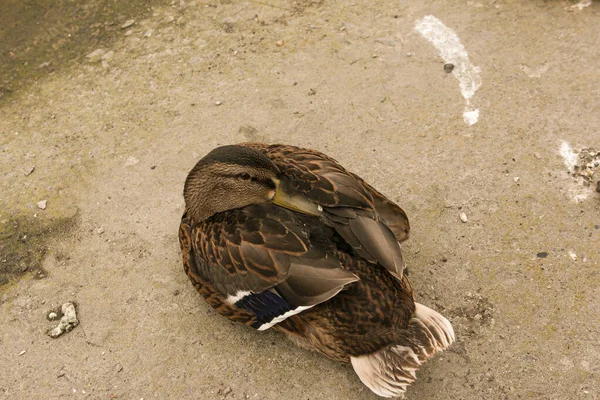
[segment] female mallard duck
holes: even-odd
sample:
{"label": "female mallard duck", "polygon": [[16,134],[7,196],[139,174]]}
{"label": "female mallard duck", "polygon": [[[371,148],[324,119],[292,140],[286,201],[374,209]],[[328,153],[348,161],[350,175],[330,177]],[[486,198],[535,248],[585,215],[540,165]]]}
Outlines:
{"label": "female mallard duck", "polygon": [[284,332],[301,344],[340,362],[350,362],[362,382],[380,397],[401,396],[416,377],[414,372],[426,359],[449,346],[454,340],[453,328],[447,319],[435,311],[414,301],[414,292],[407,277],[399,243],[408,238],[409,222],[403,210],[357,176],[343,168],[333,159],[316,151],[291,146],[246,143],[216,148],[197,163],[186,179],[184,193],[186,208],[178,231],[185,271],[198,291],[213,308],[226,317],[261,330],[272,328]]}

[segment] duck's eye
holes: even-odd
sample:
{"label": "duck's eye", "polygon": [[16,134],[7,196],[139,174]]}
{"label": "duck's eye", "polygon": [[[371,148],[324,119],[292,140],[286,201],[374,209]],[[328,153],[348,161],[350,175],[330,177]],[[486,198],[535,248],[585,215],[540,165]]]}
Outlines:
{"label": "duck's eye", "polygon": [[241,178],[245,180],[249,180],[251,178],[249,174],[248,173],[244,173],[240,175]]}

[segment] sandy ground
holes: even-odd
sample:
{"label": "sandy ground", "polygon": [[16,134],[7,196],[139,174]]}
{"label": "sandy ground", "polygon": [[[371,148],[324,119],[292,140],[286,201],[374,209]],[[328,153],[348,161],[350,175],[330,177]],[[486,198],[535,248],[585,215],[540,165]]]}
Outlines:
{"label": "sandy ground", "polygon": [[[211,311],[191,286],[182,269],[176,233],[183,208],[182,189],[186,173],[202,155],[217,145],[246,141],[280,142],[314,148],[330,154],[397,202],[408,211],[414,231],[404,250],[419,300],[451,318],[459,339],[452,349],[423,366],[407,399],[600,399],[600,195],[594,191],[599,171],[586,187],[567,170],[580,148],[600,147],[600,5],[560,1],[321,1],[182,1],[131,3],[126,10],[112,12],[110,2],[65,2],[42,2],[44,13],[31,2],[11,2],[0,37],[2,44],[0,107],[0,253],[0,397],[11,399],[375,399],[349,368],[296,347],[279,334],[257,332],[233,324]],[[433,15],[457,35],[481,77],[481,86],[471,98],[469,107],[479,109],[479,121],[470,127],[463,119],[465,104],[456,75],[446,72],[439,50],[414,28],[426,15]],[[80,326],[55,340],[45,334],[55,324],[46,315],[66,301],[76,302]],[[103,4],[102,12],[91,12],[91,4]],[[47,200],[44,211],[35,203]],[[136,23],[121,29],[129,18]]]}

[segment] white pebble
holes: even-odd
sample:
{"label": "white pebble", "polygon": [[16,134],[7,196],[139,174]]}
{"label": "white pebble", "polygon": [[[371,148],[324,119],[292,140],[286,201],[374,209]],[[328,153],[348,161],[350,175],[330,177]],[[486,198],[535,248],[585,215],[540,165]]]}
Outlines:
{"label": "white pebble", "polygon": [[129,156],[124,165],[126,167],[134,165],[140,162],[139,161],[137,158],[136,158],[132,156]]}
{"label": "white pebble", "polygon": [[571,258],[573,261],[577,261],[577,257],[576,253],[572,250],[569,250],[568,253]]}
{"label": "white pebble", "polygon": [[131,19],[129,20],[127,20],[122,26],[121,24],[121,29],[125,29],[129,27],[130,27],[135,24],[135,20]]}
{"label": "white pebble", "polygon": [[464,223],[466,223],[468,220],[467,215],[463,212],[461,212],[459,216],[461,221]]}
{"label": "white pebble", "polygon": [[519,182],[520,178],[521,177],[514,177],[513,179],[515,183]]}
{"label": "white pebble", "polygon": [[48,314],[48,318],[52,320],[58,317],[58,314],[55,312],[51,312]]}
{"label": "white pebble", "polygon": [[219,100],[215,102],[215,106],[216,105],[218,106],[222,104],[222,101]]}
{"label": "white pebble", "polygon": [[68,302],[63,304],[61,308],[63,315],[58,325],[54,328],[46,332],[51,338],[56,338],[64,333],[71,331],[75,327],[79,325],[79,322],[76,316],[76,311],[75,307],[72,303]]}
{"label": "white pebble", "polygon": [[47,207],[47,200],[42,200],[36,203],[37,207],[43,210],[45,210]]}

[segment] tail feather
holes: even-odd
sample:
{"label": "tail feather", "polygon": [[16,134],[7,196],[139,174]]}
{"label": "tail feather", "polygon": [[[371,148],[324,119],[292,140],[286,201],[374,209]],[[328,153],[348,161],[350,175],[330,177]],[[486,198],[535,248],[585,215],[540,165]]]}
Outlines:
{"label": "tail feather", "polygon": [[408,387],[416,378],[416,371],[421,364],[436,353],[445,349],[453,343],[455,339],[453,328],[449,321],[439,313],[419,303],[415,303],[415,312],[409,323],[407,330],[403,333],[401,343],[384,348],[374,353],[351,358],[352,366],[363,383],[377,395],[388,398],[402,396]]}

